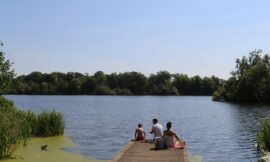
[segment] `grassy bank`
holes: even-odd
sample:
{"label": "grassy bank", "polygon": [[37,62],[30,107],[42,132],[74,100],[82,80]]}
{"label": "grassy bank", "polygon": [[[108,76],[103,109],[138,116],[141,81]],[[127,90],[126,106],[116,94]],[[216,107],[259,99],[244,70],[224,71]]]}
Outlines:
{"label": "grassy bank", "polygon": [[15,108],[14,104],[10,101],[6,100],[4,97],[0,96],[0,159],[9,158],[15,150],[17,146],[21,144],[26,145],[29,141],[30,137],[42,136],[43,137],[61,135],[64,133],[65,123],[63,115],[61,113],[54,111],[48,112],[34,113],[30,111],[22,111]]}

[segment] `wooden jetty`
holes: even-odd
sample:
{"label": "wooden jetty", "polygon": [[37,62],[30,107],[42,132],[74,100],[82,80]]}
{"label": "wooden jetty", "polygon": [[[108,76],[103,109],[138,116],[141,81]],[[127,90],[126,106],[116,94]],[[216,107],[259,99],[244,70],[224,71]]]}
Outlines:
{"label": "wooden jetty", "polygon": [[188,156],[187,150],[186,148],[182,149],[173,149],[173,148],[162,150],[156,150],[154,144],[140,141],[131,141],[124,147],[120,153],[116,156],[112,162],[187,162],[189,161]]}

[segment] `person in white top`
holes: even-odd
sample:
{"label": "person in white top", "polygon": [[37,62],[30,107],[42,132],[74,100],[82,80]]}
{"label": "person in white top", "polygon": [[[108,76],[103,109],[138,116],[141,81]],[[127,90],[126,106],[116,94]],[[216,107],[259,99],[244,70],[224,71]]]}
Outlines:
{"label": "person in white top", "polygon": [[153,121],[153,126],[151,131],[149,132],[152,134],[154,134],[154,138],[158,137],[162,137],[163,135],[163,130],[162,125],[158,123],[158,119],[155,118],[151,121]]}

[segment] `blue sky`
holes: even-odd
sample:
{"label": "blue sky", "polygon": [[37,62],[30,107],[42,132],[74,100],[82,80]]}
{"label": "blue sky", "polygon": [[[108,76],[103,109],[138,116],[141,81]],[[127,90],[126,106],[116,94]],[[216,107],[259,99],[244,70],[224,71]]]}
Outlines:
{"label": "blue sky", "polygon": [[8,58],[14,62],[13,67],[18,74],[27,74],[33,71],[50,72],[57,71],[66,72],[71,71],[92,74],[99,70],[109,73],[114,72],[137,71],[147,75],[162,70],[166,70],[172,73],[184,73],[190,75],[210,76],[214,75],[227,79],[234,68],[234,60],[248,54],[253,49],[261,49],[266,53],[270,53],[270,16],[269,11],[270,1],[264,0],[253,1],[249,0],[191,0],[187,1],[181,0],[101,0],[47,0],[43,1],[29,0],[1,0],[0,9],[1,13],[0,28],[0,39],[6,45],[2,48]]}

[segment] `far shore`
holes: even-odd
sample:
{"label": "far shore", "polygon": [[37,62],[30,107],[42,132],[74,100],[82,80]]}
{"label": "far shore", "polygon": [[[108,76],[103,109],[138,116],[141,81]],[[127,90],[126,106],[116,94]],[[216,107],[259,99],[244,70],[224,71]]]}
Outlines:
{"label": "far shore", "polygon": [[183,97],[188,96],[186,97],[190,96],[194,96],[197,97],[195,96],[201,97],[205,96],[206,97],[212,97],[212,95],[118,95],[120,94],[114,95],[105,95],[89,94],[3,94],[4,96],[9,95],[19,95],[24,96],[22,95],[29,96],[176,96],[176,97],[178,96]]}

